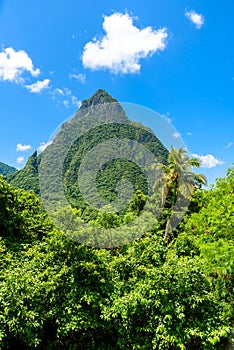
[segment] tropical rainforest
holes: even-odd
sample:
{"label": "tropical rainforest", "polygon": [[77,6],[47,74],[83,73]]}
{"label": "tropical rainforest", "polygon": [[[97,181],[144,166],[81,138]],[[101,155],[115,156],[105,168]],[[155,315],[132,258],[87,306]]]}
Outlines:
{"label": "tropical rainforest", "polygon": [[[24,169],[0,178],[0,262],[1,266],[0,285],[0,349],[38,349],[73,350],[136,349],[145,350],[158,349],[162,350],[225,349],[232,336],[234,317],[234,167],[230,168],[225,177],[217,179],[216,184],[208,188],[204,176],[193,172],[193,168],[200,165],[197,159],[189,157],[186,150],[172,148],[168,151],[156,137],[136,123],[123,127],[119,126],[118,133],[122,137],[137,139],[157,155],[158,162],[154,165],[155,173],[160,168],[163,172],[163,191],[157,191],[160,180],[155,175],[154,194],[163,204],[163,210],[156,223],[140,237],[127,243],[107,249],[88,246],[69,238],[54,222],[45,209],[40,194],[38,171],[42,156],[35,153],[29,159]],[[123,232],[128,229],[126,224],[140,215],[149,196],[144,177],[139,168],[122,160],[113,161],[100,171],[97,177],[97,186],[102,196],[110,201],[116,198],[115,186],[118,180],[123,178],[132,179],[134,192],[126,209],[118,213],[95,211],[85,204],[79,191],[75,188],[74,181],[82,156],[98,142],[100,132],[96,128],[79,139],[69,151],[63,169],[63,179],[65,191],[74,214],[85,230],[88,223],[105,228],[122,227]],[[174,209],[180,186],[182,197],[190,196],[190,203],[187,211],[177,227],[172,228],[170,218],[175,214]],[[95,104],[114,102],[109,95],[100,90],[90,99],[83,102],[79,114]],[[68,208],[62,207],[54,213],[62,228],[63,219],[67,216]],[[104,128],[102,136],[105,140],[114,136],[113,124]],[[181,186],[178,179],[182,172],[184,181]],[[152,201],[148,210],[154,210]]]}

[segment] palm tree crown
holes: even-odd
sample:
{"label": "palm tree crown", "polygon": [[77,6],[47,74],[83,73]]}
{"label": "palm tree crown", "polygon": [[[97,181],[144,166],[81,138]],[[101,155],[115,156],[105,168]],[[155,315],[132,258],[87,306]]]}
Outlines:
{"label": "palm tree crown", "polygon": [[[190,158],[186,149],[182,148],[178,149],[171,147],[168,157],[167,164],[162,164],[158,163],[154,165],[154,169],[161,169],[162,173],[162,176],[158,177],[154,185],[154,191],[156,192],[160,187],[162,192],[161,195],[162,205],[167,208],[172,209],[176,202],[178,196],[188,200],[192,197],[195,188],[207,183],[205,176],[201,174],[197,174],[193,172],[193,168],[201,165],[199,158]],[[165,235],[167,236],[170,224],[167,222]]]}

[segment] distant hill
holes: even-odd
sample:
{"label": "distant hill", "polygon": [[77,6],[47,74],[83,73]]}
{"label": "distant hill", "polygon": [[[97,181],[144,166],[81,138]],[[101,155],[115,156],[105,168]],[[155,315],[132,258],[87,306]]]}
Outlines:
{"label": "distant hill", "polygon": [[37,156],[37,151],[36,151],[29,157],[27,162],[24,168],[6,176],[6,181],[16,187],[21,188],[25,190],[32,190],[37,194],[39,194],[40,190],[39,189],[38,166],[38,162],[39,160]]}
{"label": "distant hill", "polygon": [[18,170],[14,167],[12,166],[10,166],[2,162],[0,162],[0,174],[4,176],[5,176],[12,173],[16,172]]}
{"label": "distant hill", "polygon": [[[93,107],[99,105],[107,106],[109,115],[117,113],[120,119],[123,123],[116,124],[112,123],[94,127],[77,139],[67,153],[63,168],[63,179],[64,189],[67,197],[74,207],[84,208],[83,200],[77,184],[77,175],[79,167],[83,158],[90,150],[101,142],[118,136],[118,138],[125,138],[136,141],[142,144],[152,152],[157,158],[158,162],[166,163],[168,151],[158,139],[140,123],[134,123],[129,121],[122,107],[116,100],[103,90],[98,90],[92,97],[84,101],[71,121],[64,123],[53,141],[53,146],[49,146],[44,152],[50,153],[50,147],[57,149],[56,155],[60,155],[60,147],[67,130],[69,138],[69,132],[73,127],[76,128],[80,118],[86,116]],[[129,161],[122,159],[118,159],[110,162],[97,174],[97,187],[100,194],[109,201],[113,200],[117,197],[116,189],[116,185],[120,179],[128,179],[133,185],[134,190],[140,189],[142,192],[147,193],[147,184],[143,174],[139,167]],[[24,168],[13,174],[7,176],[7,181],[16,187],[22,188],[26,190],[33,190],[36,194],[40,194],[38,171],[38,166],[40,163],[42,155],[35,152],[29,159]],[[56,197],[56,181],[54,184],[54,194]],[[48,170],[52,163],[48,162]],[[54,200],[60,200],[55,197]],[[106,105],[111,103],[114,105]]]}

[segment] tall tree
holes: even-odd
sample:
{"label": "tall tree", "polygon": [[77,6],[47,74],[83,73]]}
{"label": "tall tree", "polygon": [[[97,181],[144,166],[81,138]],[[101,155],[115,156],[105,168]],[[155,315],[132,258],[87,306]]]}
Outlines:
{"label": "tall tree", "polygon": [[207,182],[205,176],[202,174],[197,174],[193,172],[193,167],[200,167],[201,164],[199,158],[190,158],[186,149],[183,148],[177,149],[172,146],[168,156],[167,164],[156,163],[154,166],[155,169],[161,169],[162,173],[162,176],[158,177],[153,188],[156,193],[161,187],[161,200],[164,207],[164,211],[166,214],[166,219],[164,225],[165,230],[165,234],[164,238],[168,241],[170,240],[170,233],[172,229],[172,220],[168,220],[178,200],[178,198],[183,199],[188,201],[192,196],[195,188],[199,187],[203,184],[205,185]]}

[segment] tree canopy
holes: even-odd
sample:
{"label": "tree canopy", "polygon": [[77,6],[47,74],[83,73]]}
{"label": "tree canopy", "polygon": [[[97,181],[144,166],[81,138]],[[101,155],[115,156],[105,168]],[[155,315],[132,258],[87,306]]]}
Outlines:
{"label": "tree canopy", "polygon": [[[74,242],[56,229],[44,211],[41,202],[33,193],[13,188],[0,177],[0,262],[1,266],[0,289],[0,349],[146,349],[224,349],[231,333],[233,320],[234,264],[233,226],[234,210],[233,200],[234,186],[234,169],[230,168],[225,178],[218,179],[217,184],[210,189],[197,188],[194,193],[192,207],[183,221],[177,229],[177,234],[169,244],[164,239],[165,232],[160,221],[142,237],[126,245],[108,250],[90,248]],[[145,201],[145,194],[136,192],[122,220],[130,220],[132,216],[138,215]],[[103,216],[95,219],[98,225],[112,225],[113,217]],[[62,217],[64,208],[58,215]]]}

